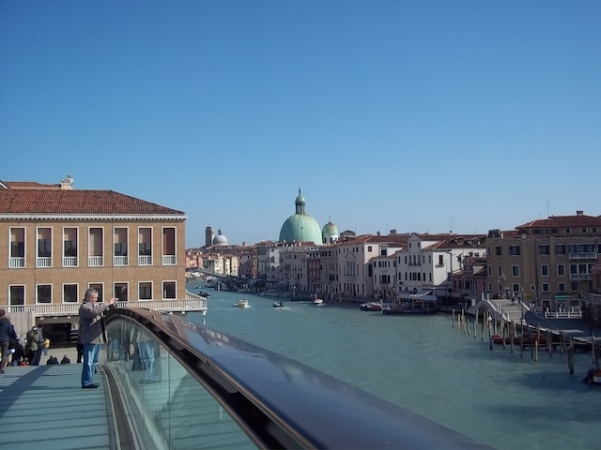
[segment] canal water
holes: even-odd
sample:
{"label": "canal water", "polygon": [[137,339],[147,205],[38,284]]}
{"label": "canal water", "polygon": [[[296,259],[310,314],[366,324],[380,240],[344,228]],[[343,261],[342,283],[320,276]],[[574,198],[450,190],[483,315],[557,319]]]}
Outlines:
{"label": "canal water", "polygon": [[[304,363],[497,449],[597,449],[601,447],[601,387],[585,385],[580,379],[592,365],[591,353],[577,354],[575,360],[576,373],[570,376],[566,355],[540,353],[538,362],[534,362],[528,349],[520,357],[520,350],[496,346],[490,351],[487,336],[482,340],[481,333],[468,335],[453,327],[450,315],[422,316],[386,316],[376,312],[364,312],[355,307],[332,305],[317,306],[307,302],[291,302],[284,299],[286,308],[272,308],[275,298],[211,290],[205,322],[207,326]],[[251,307],[244,309],[234,306],[241,297],[249,300]],[[187,319],[200,323],[204,320],[200,314],[192,313]],[[197,282],[188,283],[188,291],[198,292]]]}

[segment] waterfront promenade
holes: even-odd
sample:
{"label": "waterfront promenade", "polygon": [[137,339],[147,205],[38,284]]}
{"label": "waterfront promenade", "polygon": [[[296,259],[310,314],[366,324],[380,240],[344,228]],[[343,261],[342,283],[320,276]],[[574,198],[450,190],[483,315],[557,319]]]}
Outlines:
{"label": "waterfront promenade", "polygon": [[[91,449],[111,449],[111,437],[107,404],[106,382],[100,370],[96,377],[102,388],[91,390],[81,389],[81,365],[76,363],[76,351],[74,347],[52,349],[47,356],[42,357],[42,365],[19,367],[8,366],[4,374],[0,375],[0,434],[2,438],[1,448],[15,450],[37,448],[48,450]],[[50,353],[60,359],[66,354],[73,363],[62,365],[45,365]]]}

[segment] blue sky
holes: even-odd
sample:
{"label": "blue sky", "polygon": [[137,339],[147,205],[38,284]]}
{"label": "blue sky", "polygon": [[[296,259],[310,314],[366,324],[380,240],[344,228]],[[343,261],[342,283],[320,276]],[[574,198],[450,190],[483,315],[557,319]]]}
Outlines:
{"label": "blue sky", "polygon": [[294,200],[300,187],[307,202],[305,210],[323,226],[328,220],[358,233],[429,232],[485,233],[492,228],[510,229],[533,219],[582,211],[600,216],[601,100],[601,2],[595,1],[300,1],[64,1],[0,1],[0,180],[57,183],[70,172],[78,189],[110,189],[188,213],[186,247],[203,245],[206,225],[221,229],[232,245],[278,238],[282,222],[294,212]]}

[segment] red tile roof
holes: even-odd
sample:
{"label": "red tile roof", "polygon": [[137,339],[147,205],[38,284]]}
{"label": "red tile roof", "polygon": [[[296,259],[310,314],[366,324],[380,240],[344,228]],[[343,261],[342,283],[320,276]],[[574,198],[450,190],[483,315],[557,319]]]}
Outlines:
{"label": "red tile roof", "polygon": [[576,214],[578,215],[562,216],[551,216],[546,219],[538,219],[516,227],[516,229],[535,228],[554,228],[577,227],[601,227],[601,217],[595,216],[590,216],[582,214]]}
{"label": "red tile roof", "polygon": [[32,189],[0,189],[0,214],[113,214],[184,215],[184,212],[169,208],[109,190],[60,190],[48,189],[44,190]]}
{"label": "red tile roof", "polygon": [[43,184],[35,182],[19,181],[6,181],[1,184],[10,189],[54,189],[61,190],[61,184]]}

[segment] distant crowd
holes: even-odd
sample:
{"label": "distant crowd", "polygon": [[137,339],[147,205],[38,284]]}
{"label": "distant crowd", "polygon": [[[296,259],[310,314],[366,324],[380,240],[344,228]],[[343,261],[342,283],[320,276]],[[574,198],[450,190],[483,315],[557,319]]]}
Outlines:
{"label": "distant crowd", "polygon": [[[1,356],[0,369],[0,373],[4,373],[7,365],[16,366],[39,366],[43,355],[46,356],[50,347],[50,340],[43,336],[43,331],[41,326],[33,326],[26,334],[24,344],[20,339],[6,314],[5,310],[0,309],[0,350]],[[51,354],[47,360],[46,364],[70,364],[71,362],[67,355],[64,355],[61,361]]]}

